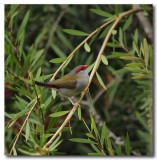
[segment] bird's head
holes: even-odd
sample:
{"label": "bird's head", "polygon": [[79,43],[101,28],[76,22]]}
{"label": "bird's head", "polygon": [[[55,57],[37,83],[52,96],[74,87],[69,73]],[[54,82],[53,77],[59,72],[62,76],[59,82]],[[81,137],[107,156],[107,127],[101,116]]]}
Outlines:
{"label": "bird's head", "polygon": [[87,70],[85,69],[89,66],[87,65],[80,65],[76,67],[70,72],[70,73],[77,76],[87,78],[85,77],[89,77],[88,74]]}

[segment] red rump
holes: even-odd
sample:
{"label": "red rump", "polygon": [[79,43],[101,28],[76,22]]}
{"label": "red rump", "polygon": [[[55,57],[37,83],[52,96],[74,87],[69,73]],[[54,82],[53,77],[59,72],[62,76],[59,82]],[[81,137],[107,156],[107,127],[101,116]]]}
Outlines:
{"label": "red rump", "polygon": [[85,65],[81,67],[76,70],[76,73],[80,72],[81,70],[85,70],[88,66],[89,65]]}
{"label": "red rump", "polygon": [[55,85],[48,83],[50,84],[46,84],[50,87],[52,87],[58,89],[60,88]]}

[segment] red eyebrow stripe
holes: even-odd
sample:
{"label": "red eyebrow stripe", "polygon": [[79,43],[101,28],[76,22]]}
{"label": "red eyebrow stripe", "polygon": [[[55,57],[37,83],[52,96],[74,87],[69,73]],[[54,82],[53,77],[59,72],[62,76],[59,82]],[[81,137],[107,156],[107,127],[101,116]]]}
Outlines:
{"label": "red eyebrow stripe", "polygon": [[83,66],[78,69],[77,69],[75,73],[81,72],[80,71],[83,67],[84,71],[88,66],[89,65],[85,65]]}
{"label": "red eyebrow stripe", "polygon": [[76,70],[76,73],[80,72],[80,70],[84,67],[80,67],[80,68]]}

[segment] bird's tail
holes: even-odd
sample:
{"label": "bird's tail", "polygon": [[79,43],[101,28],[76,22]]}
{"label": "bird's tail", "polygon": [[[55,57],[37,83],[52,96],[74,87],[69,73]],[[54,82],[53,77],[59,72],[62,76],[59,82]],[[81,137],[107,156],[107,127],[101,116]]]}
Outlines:
{"label": "bird's tail", "polygon": [[59,89],[57,86],[50,83],[44,83],[36,81],[35,80],[35,84],[41,87],[46,87]]}

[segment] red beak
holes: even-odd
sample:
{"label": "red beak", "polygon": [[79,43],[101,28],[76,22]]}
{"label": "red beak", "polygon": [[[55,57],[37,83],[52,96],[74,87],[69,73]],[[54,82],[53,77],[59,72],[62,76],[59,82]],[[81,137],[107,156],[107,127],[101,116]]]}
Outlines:
{"label": "red beak", "polygon": [[84,65],[83,67],[85,70],[88,66],[89,65]]}

